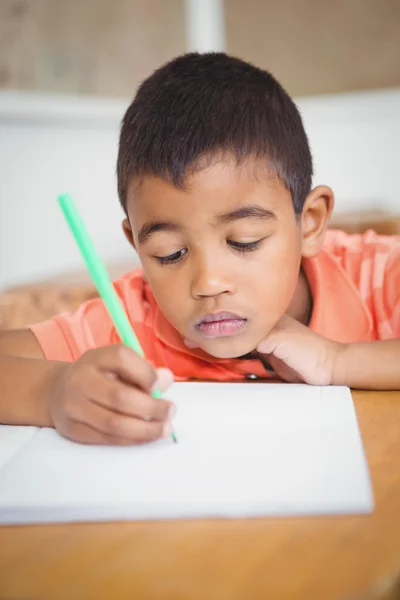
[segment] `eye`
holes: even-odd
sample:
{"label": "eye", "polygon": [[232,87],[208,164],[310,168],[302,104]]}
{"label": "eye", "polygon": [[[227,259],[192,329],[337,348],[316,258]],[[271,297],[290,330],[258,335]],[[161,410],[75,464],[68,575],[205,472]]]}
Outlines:
{"label": "eye", "polygon": [[182,259],[186,254],[188,249],[184,248],[178,251],[171,254],[167,256],[161,257],[157,256],[153,257],[162,265],[170,264],[175,263]]}
{"label": "eye", "polygon": [[240,252],[251,252],[256,250],[260,248],[265,238],[252,242],[245,243],[243,242],[238,242],[230,240],[228,240],[228,244],[234,249]]}

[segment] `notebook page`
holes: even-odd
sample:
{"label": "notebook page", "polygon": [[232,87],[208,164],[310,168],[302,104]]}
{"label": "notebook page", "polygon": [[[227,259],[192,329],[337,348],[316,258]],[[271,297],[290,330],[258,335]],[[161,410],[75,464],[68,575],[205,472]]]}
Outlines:
{"label": "notebook page", "polygon": [[232,517],[367,512],[373,509],[372,492],[351,396],[348,388],[322,388],[303,385],[261,384],[182,383],[174,385],[168,395],[179,406],[174,425],[179,442],[174,444],[168,439],[148,445],[129,448],[94,447],[75,444],[60,437],[54,430],[42,429],[0,472],[0,522],[44,522],[61,521]]}
{"label": "notebook page", "polygon": [[11,426],[4,426],[0,426],[0,469],[20,450],[28,443],[39,430],[39,428],[30,426],[19,427]]}

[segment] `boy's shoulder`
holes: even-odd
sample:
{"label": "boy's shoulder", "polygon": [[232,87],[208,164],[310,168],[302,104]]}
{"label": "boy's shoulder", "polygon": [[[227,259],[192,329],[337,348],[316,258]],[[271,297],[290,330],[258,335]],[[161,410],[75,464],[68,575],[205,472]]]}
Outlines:
{"label": "boy's shoulder", "polygon": [[329,254],[335,255],[339,259],[350,254],[361,261],[365,254],[371,255],[376,254],[385,254],[393,252],[398,252],[400,248],[400,235],[381,235],[372,230],[369,230],[363,233],[347,233],[341,230],[331,229],[326,232],[323,244],[323,250]]}
{"label": "boy's shoulder", "polygon": [[358,340],[387,339],[400,336],[400,236],[391,236],[379,235],[371,230],[361,234],[348,234],[339,230],[327,230],[320,254],[312,259],[308,259],[303,263],[312,292],[314,304],[313,323],[317,331],[333,339],[337,337],[350,337],[351,341]]}
{"label": "boy's shoulder", "polygon": [[364,298],[372,293],[374,289],[383,287],[385,282],[394,277],[400,286],[400,235],[379,235],[372,229],[360,234],[349,234],[339,230],[327,230],[324,240],[322,250],[336,261],[343,268],[360,291]]}

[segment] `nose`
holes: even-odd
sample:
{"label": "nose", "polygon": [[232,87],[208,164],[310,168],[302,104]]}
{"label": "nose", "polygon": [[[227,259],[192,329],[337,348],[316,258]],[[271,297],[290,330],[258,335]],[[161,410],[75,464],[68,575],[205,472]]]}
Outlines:
{"label": "nose", "polygon": [[191,294],[194,299],[198,299],[217,296],[223,294],[232,294],[235,290],[235,284],[234,279],[226,265],[218,264],[214,261],[203,261],[196,265],[193,273],[191,287]]}

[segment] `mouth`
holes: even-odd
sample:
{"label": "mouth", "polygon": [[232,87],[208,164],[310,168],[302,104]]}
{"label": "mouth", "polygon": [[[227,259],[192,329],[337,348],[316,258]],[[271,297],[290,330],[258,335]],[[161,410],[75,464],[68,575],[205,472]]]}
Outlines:
{"label": "mouth", "polygon": [[220,312],[216,313],[207,314],[200,319],[194,327],[206,337],[211,338],[231,336],[236,335],[242,331],[246,325],[247,319],[233,313],[227,312]]}

